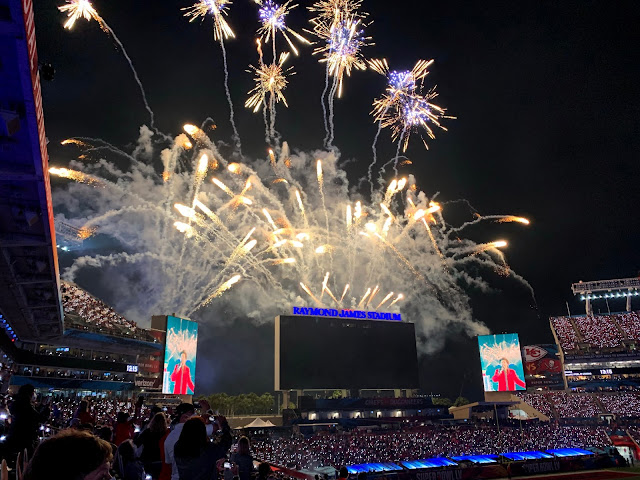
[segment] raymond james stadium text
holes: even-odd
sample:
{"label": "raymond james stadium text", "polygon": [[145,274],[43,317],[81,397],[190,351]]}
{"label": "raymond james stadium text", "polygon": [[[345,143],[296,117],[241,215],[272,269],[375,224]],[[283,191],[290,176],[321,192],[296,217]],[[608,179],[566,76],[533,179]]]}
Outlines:
{"label": "raymond james stadium text", "polygon": [[299,307],[293,307],[293,314],[297,315],[316,316],[346,318],[354,318],[378,320],[388,320],[401,321],[401,314],[397,313],[381,313],[377,312],[343,309],[339,310],[335,309],[311,308]]}

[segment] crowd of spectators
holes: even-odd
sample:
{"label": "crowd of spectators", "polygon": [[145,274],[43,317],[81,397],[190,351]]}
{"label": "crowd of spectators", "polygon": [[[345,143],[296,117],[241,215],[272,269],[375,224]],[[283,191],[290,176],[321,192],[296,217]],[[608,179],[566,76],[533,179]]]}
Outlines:
{"label": "crowd of spectators", "polygon": [[623,342],[630,340],[640,340],[640,312],[628,312],[606,315],[564,317],[551,317],[551,323],[565,352],[575,350],[581,342],[595,348],[618,348],[623,346]]}
{"label": "crowd of spectators", "polygon": [[582,316],[572,317],[575,324],[579,330],[585,342],[594,347],[601,348],[607,347],[610,348],[621,346],[624,339],[622,331],[615,320],[616,315],[599,315],[597,316]]}
{"label": "crowd of spectators", "polygon": [[556,391],[548,393],[547,398],[553,405],[559,418],[590,418],[595,417],[602,412],[596,400],[591,394],[584,394],[560,391]]}
{"label": "crowd of spectators", "polygon": [[604,393],[600,394],[596,394],[596,396],[603,406],[605,412],[615,414],[621,417],[640,417],[640,394],[631,392],[618,392],[608,394]]}
{"label": "crowd of spectators", "polygon": [[547,399],[546,394],[537,394],[518,392],[515,394],[525,402],[530,405],[537,410],[550,418],[556,416],[552,410],[552,406]]}
{"label": "crowd of spectators", "polygon": [[633,312],[628,312],[616,315],[616,319],[618,323],[629,339],[640,340],[640,312],[635,311]]}
{"label": "crowd of spectators", "polygon": [[179,405],[174,409],[144,408],[142,396],[137,401],[105,400],[90,402],[85,399],[63,399],[47,396],[37,399],[33,385],[23,385],[16,395],[8,399],[8,426],[0,439],[0,452],[2,457],[10,461],[20,458],[17,454],[26,450],[31,460],[28,465],[16,465],[26,471],[23,480],[81,478],[95,480],[106,480],[115,475],[122,480],[146,480],[150,479],[177,480],[203,480],[218,479],[225,470],[225,462],[232,462],[229,471],[232,476],[239,475],[240,480],[250,480],[253,464],[247,439],[240,439],[236,452],[229,452],[233,440],[229,426],[224,417],[214,415],[206,401],[201,401],[198,405],[185,403]]}
{"label": "crowd of spectators", "polygon": [[[469,454],[496,454],[509,452],[574,447],[604,449],[612,445],[604,426],[559,425],[554,422],[549,423],[507,422],[499,427],[489,423],[454,425],[439,424],[425,425],[411,424],[399,430],[366,431],[362,430],[321,432],[308,437],[295,433],[256,437],[251,441],[241,438],[233,449],[232,433],[225,418],[214,414],[205,400],[199,406],[181,403],[175,409],[144,406],[143,400],[107,399],[92,400],[49,396],[36,400],[31,386],[27,385],[8,404],[11,420],[4,451],[15,452],[25,448],[31,452],[40,444],[27,471],[38,471],[39,457],[51,459],[49,449],[59,444],[82,449],[77,443],[93,443],[98,450],[107,445],[105,456],[122,480],[141,480],[148,475],[153,479],[174,480],[227,479],[238,476],[240,480],[250,480],[253,469],[253,459],[297,470],[321,467],[339,468],[345,465],[378,462],[396,462],[441,456],[450,457]],[[523,398],[533,403],[545,400],[553,403],[558,413],[570,408],[570,417],[582,416],[580,412],[597,407],[596,397],[610,409],[626,414],[625,406],[633,401],[636,409],[640,403],[634,394],[600,395],[571,394],[563,392],[550,392],[543,395],[521,394]],[[632,427],[629,433],[639,437],[640,431]],[[87,471],[104,467],[100,462]],[[42,441],[41,437],[50,431],[51,437]],[[267,480],[270,470],[263,475],[262,480]]]}
{"label": "crowd of spectators", "polygon": [[422,427],[409,431],[382,433],[369,433],[361,432],[318,434],[306,439],[300,436],[257,440],[252,441],[254,457],[289,468],[301,469],[378,462],[396,462],[442,456],[449,457],[468,454],[495,454],[516,451],[543,450],[570,447],[589,447],[603,449],[612,445],[604,427],[558,426],[547,424],[535,424],[519,427],[504,427],[499,430],[494,426],[456,426],[436,425]]}
{"label": "crowd of spectators", "polygon": [[640,444],[640,427],[636,426],[629,426],[625,431],[635,442]]}
{"label": "crowd of spectators", "polygon": [[608,393],[584,393],[556,391],[552,392],[532,393],[518,392],[517,396],[542,413],[552,418],[565,418],[563,419],[596,417],[602,413],[608,413],[615,414],[621,417],[640,417],[640,393],[620,391]]}
{"label": "crowd of spectators", "polygon": [[148,333],[138,327],[136,323],[118,314],[115,310],[76,285],[68,282],[62,282],[61,289],[63,307],[65,314],[71,313],[77,315],[78,319],[66,317],[65,322],[68,326],[110,335],[115,335],[133,338],[139,338],[149,341],[155,340]]}
{"label": "crowd of spectators", "polygon": [[574,350],[576,347],[578,342],[578,338],[569,318],[567,317],[552,317],[550,320],[560,342],[563,351],[567,351]]}

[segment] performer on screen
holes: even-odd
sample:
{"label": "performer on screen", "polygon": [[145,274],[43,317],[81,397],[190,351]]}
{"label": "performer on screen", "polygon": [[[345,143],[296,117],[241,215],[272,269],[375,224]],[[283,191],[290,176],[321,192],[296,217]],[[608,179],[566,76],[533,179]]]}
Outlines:
{"label": "performer on screen", "polygon": [[193,394],[194,390],[194,385],[191,379],[191,375],[190,368],[186,364],[187,355],[185,351],[182,351],[180,355],[181,357],[180,363],[175,365],[174,370],[170,378],[174,385],[173,394],[186,394],[188,393],[187,389],[189,388]]}
{"label": "performer on screen", "polygon": [[501,368],[496,369],[491,381],[499,383],[497,391],[515,391],[517,385],[526,389],[526,383],[517,377],[516,371],[510,368],[508,359],[502,357],[501,362]]}

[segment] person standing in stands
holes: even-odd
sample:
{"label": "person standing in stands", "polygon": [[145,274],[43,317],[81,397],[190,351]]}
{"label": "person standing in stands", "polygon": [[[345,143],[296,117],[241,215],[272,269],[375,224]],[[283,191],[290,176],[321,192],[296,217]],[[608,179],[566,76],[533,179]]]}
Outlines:
{"label": "person standing in stands", "polygon": [[168,433],[167,420],[165,414],[161,412],[156,413],[146,429],[144,429],[134,442],[138,447],[142,447],[142,451],[140,455],[140,459],[143,463],[145,471],[148,474],[154,479],[158,478],[160,474],[162,464],[160,448],[160,440]]}
{"label": "person standing in stands", "polygon": [[128,413],[124,411],[121,411],[117,413],[115,429],[114,430],[114,445],[119,446],[126,440],[133,438],[135,428],[132,420],[129,419]]}
{"label": "person standing in stands", "polygon": [[342,466],[339,471],[338,480],[347,480],[349,475],[347,468],[344,466]]}
{"label": "person standing in stands", "polygon": [[254,469],[253,466],[253,458],[250,453],[250,443],[247,437],[244,436],[239,439],[236,452],[230,455],[230,461],[238,467],[238,475],[240,480],[250,480]]}
{"label": "person standing in stands", "polygon": [[188,403],[182,403],[176,408],[173,421],[174,425],[172,430],[165,439],[164,444],[164,464],[162,470],[161,478],[166,478],[164,475],[167,470],[171,472],[170,476],[171,480],[179,480],[179,475],[177,469],[173,467],[174,461],[174,449],[184,426],[185,422],[195,414],[195,405]]}
{"label": "person standing in stands", "polygon": [[180,355],[180,363],[175,365],[173,373],[171,375],[170,379],[174,384],[173,394],[188,394],[187,388],[193,393],[195,388],[191,377],[191,372],[189,366],[186,365],[187,355],[185,351],[182,351]]}
{"label": "person standing in stands", "polygon": [[49,417],[50,411],[48,405],[50,397],[44,397],[38,407],[34,406],[35,398],[35,387],[29,383],[21,386],[13,402],[9,408],[11,415],[11,424],[7,440],[9,451],[16,452],[22,452],[25,448],[30,456],[37,445],[39,440],[38,436],[40,424],[46,422]]}
{"label": "person standing in stands", "polygon": [[227,456],[232,439],[227,425],[220,440],[216,442],[209,441],[204,420],[200,417],[192,417],[184,423],[179,439],[175,445],[174,452],[174,476],[177,470],[179,480],[214,480],[218,478],[217,461]]}
{"label": "person standing in stands", "polygon": [[95,419],[89,411],[89,404],[87,400],[82,400],[80,403],[75,417],[79,419],[80,423],[84,425],[86,424],[95,425]]}

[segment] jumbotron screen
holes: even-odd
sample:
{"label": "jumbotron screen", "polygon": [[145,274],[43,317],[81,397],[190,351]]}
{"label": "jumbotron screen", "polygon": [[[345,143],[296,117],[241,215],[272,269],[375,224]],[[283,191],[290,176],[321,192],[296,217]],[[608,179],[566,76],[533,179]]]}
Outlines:
{"label": "jumbotron screen", "polygon": [[198,326],[196,322],[172,316],[167,316],[165,356],[164,361],[162,393],[169,394],[193,394],[195,389],[195,375],[197,346]]}
{"label": "jumbotron screen", "polygon": [[488,392],[499,391],[517,391],[526,390],[526,386],[519,339],[517,334],[499,334],[478,336],[481,366],[483,378],[484,391]]}
{"label": "jumbotron screen", "polygon": [[276,319],[275,330],[275,390],[304,389],[410,389],[419,388],[415,329],[412,323],[388,321],[363,320],[301,316],[281,316]]}

